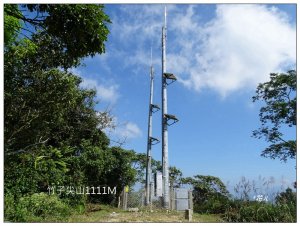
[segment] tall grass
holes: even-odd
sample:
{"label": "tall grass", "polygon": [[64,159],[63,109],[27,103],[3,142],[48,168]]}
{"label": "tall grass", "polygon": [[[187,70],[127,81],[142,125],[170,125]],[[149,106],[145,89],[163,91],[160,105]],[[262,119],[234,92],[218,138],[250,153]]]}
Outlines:
{"label": "tall grass", "polygon": [[245,202],[243,201],[237,205],[233,207],[229,206],[226,211],[223,219],[229,222],[296,222],[296,206],[288,205],[289,204],[277,205],[268,203],[256,202],[257,201],[251,202]]}
{"label": "tall grass", "polygon": [[292,189],[288,188],[284,191],[283,190],[286,186],[286,184],[281,183],[281,193],[275,186],[275,179],[271,177],[267,179],[260,176],[257,181],[251,181],[242,176],[241,180],[234,186],[235,197],[226,204],[226,210],[223,217],[225,221],[232,222],[296,222],[296,193]]}

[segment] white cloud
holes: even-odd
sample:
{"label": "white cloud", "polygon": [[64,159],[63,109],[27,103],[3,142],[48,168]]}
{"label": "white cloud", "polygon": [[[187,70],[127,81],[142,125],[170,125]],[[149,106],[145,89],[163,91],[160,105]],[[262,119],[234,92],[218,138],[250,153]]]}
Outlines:
{"label": "white cloud", "polygon": [[124,126],[116,129],[116,133],[122,137],[131,138],[129,139],[140,137],[142,136],[142,132],[141,130],[136,124],[131,122],[127,122]]}
{"label": "white cloud", "polygon": [[82,80],[81,86],[85,88],[95,89],[97,93],[97,96],[101,99],[99,100],[104,101],[112,103],[112,104],[116,102],[119,97],[118,89],[118,85],[116,84],[109,85],[105,86],[99,83],[97,80],[85,78],[83,76],[83,82]]}
{"label": "white cloud", "polygon": [[[269,7],[259,4],[228,4],[224,5],[218,4],[213,18],[207,22],[199,12],[200,5],[168,5],[168,17],[167,70],[177,74],[181,83],[190,89],[197,91],[205,89],[211,89],[224,97],[236,91],[255,89],[258,83],[268,80],[269,73],[286,70],[290,64],[295,64],[296,56],[296,29],[289,22],[288,16],[275,7]],[[125,60],[125,66],[135,66],[135,72],[150,65],[150,46],[152,41],[154,53],[154,65],[158,72],[160,68],[161,40],[161,28],[163,24],[163,5],[126,5],[121,7],[121,13],[113,16],[112,36],[122,43],[122,51],[130,53]]]}
{"label": "white cloud", "polygon": [[[113,82],[103,81],[103,83],[95,79],[91,79],[86,77],[83,72],[83,71],[77,68],[69,68],[68,71],[82,78],[82,81],[80,85],[81,87],[91,89],[95,89],[97,97],[102,101],[109,102],[110,104],[114,104],[120,96],[118,92],[119,85]],[[95,74],[94,77],[98,77]]]}
{"label": "white cloud", "polygon": [[137,75],[140,71],[150,66],[150,48],[152,43],[153,51],[153,64],[157,67],[159,67],[161,62],[160,57],[161,34],[160,34],[163,21],[163,5],[153,4],[155,5],[122,5],[119,7],[120,13],[111,15],[112,22],[110,39],[119,44],[116,52],[124,52],[121,57],[123,61],[123,67],[130,67],[134,66]]}
{"label": "white cloud", "polygon": [[108,134],[116,137],[119,139],[130,139],[137,138],[142,136],[142,131],[138,126],[138,125],[132,122],[119,123],[118,121],[119,121],[117,117],[114,117],[113,119],[113,123],[115,126],[115,128],[107,129],[106,132]]}
{"label": "white cloud", "polygon": [[[287,16],[283,13],[279,13],[275,8],[270,8],[260,5],[218,5],[215,18],[204,26],[199,25],[193,17],[197,18],[196,11],[190,6],[182,20],[183,15],[179,14],[173,22],[173,28],[180,34],[175,38],[175,42],[180,46],[180,54],[171,55],[172,60],[170,64],[174,72],[182,75],[180,81],[186,86],[197,91],[206,88],[212,89],[219,93],[224,97],[235,91],[255,88],[259,82],[267,81],[270,72],[275,72],[283,70],[285,66],[295,63],[296,57],[296,30],[289,24]],[[182,73],[182,67],[189,71],[186,73]],[[181,60],[182,58],[189,59],[185,61]],[[181,22],[176,25],[176,20]],[[183,34],[188,33],[187,37]],[[179,65],[181,69],[177,69]]]}

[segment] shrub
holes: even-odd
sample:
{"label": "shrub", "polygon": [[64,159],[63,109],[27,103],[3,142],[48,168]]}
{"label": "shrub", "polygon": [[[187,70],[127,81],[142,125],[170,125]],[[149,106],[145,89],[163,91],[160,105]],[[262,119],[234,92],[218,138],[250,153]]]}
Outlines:
{"label": "shrub", "polygon": [[258,202],[254,201],[250,202],[237,200],[233,201],[228,205],[226,211],[224,215],[224,219],[229,222],[296,222],[296,206],[284,204],[282,205],[275,205],[270,203]]}
{"label": "shrub", "polygon": [[15,205],[16,205],[14,197],[11,193],[6,193],[4,196],[4,214],[5,220],[13,219],[13,218],[15,214]]}
{"label": "shrub", "polygon": [[71,214],[71,211],[68,205],[62,202],[57,196],[53,195],[48,195],[45,193],[35,193],[28,196],[21,197],[17,202],[12,202],[13,198],[11,196],[5,197],[5,208],[7,208],[5,211],[5,219],[16,222],[29,222],[52,221],[61,221]]}
{"label": "shrub", "polygon": [[225,213],[226,209],[226,207],[229,201],[228,197],[220,195],[214,195],[202,203],[195,203],[194,207],[194,211],[199,213],[214,214],[220,214]]}
{"label": "shrub", "polygon": [[275,201],[276,199],[276,204],[281,204],[296,205],[297,199],[296,192],[293,192],[291,188],[287,188],[285,192],[281,192],[280,194],[276,196]]}

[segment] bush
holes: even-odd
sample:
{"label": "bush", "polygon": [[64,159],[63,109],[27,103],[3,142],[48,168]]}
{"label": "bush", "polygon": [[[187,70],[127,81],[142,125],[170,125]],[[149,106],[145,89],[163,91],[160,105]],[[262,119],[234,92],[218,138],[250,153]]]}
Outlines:
{"label": "bush", "polygon": [[216,195],[208,199],[202,203],[195,203],[194,207],[194,211],[199,213],[210,214],[221,214],[225,213],[226,209],[226,207],[229,201],[228,197],[219,195]]}
{"label": "bush", "polygon": [[287,188],[285,192],[281,192],[280,194],[276,196],[275,201],[276,199],[276,204],[283,204],[294,205],[296,206],[297,199],[296,192],[293,192],[291,188]]}
{"label": "bush", "polygon": [[61,221],[71,214],[71,210],[68,205],[61,201],[57,196],[53,195],[48,195],[45,193],[35,193],[32,195],[22,197],[16,202],[13,201],[13,197],[9,195],[5,197],[5,219],[10,221],[17,222],[25,222],[56,221]]}
{"label": "bush", "polygon": [[4,196],[4,212],[5,220],[13,219],[13,218],[15,214],[15,205],[16,205],[14,197],[11,193],[6,193]]}
{"label": "bush", "polygon": [[284,204],[282,205],[276,205],[268,203],[254,201],[250,202],[237,200],[233,201],[228,205],[226,211],[224,215],[224,219],[229,222],[296,222],[296,206]]}

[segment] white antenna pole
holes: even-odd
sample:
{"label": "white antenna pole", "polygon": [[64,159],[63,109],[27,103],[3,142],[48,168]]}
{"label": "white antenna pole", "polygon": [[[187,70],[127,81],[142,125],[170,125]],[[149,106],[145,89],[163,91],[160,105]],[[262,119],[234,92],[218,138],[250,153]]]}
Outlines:
{"label": "white antenna pole", "polygon": [[166,30],[167,28],[167,10],[165,5],[164,18],[164,24]]}
{"label": "white antenna pole", "polygon": [[166,73],[166,52],[167,30],[167,11],[165,6],[165,12],[164,25],[162,29],[162,152],[163,184],[163,202],[164,208],[169,209],[170,207],[170,201],[169,172],[168,149],[168,126],[169,126],[179,121],[175,115],[171,115],[167,113],[167,86],[177,80],[176,76],[172,73]]}
{"label": "white antenna pole", "polygon": [[151,69],[153,67],[152,56],[152,42],[151,45]]}
{"label": "white antenna pole", "polygon": [[167,120],[165,116],[167,113],[167,81],[165,76],[164,75],[166,72],[166,41],[167,33],[166,29],[167,19],[167,14],[166,7],[165,5],[164,20],[164,25],[162,29],[162,166],[163,170],[162,174],[163,180],[163,202],[164,208],[169,209],[169,200],[170,202],[169,193],[169,174],[168,153],[168,129]]}
{"label": "white antenna pole", "polygon": [[159,110],[159,106],[154,104],[153,103],[154,73],[154,71],[152,61],[152,45],[151,47],[151,57],[150,76],[150,98],[149,103],[150,101],[149,107],[148,126],[147,150],[147,158],[146,177],[146,187],[145,185],[146,191],[145,204],[148,205],[151,203],[151,178],[152,172],[151,168],[152,150],[152,145],[156,144],[160,141],[152,136],[152,114],[157,111]]}
{"label": "white antenna pole", "polygon": [[150,198],[151,194],[150,193],[151,174],[151,160],[152,138],[152,117],[153,109],[152,111],[153,105],[153,82],[154,78],[153,74],[152,57],[152,48],[151,50],[151,58],[150,77],[150,100],[148,122],[148,129],[147,148],[147,159],[146,178],[146,197],[145,204],[148,205],[150,204]]}

